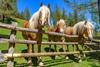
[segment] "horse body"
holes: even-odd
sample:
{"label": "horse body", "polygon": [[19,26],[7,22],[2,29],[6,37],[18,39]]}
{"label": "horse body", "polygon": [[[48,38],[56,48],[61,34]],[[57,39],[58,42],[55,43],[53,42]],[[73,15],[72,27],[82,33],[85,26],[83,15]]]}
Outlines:
{"label": "horse body", "polygon": [[[48,7],[44,5],[41,3],[40,8],[38,11],[33,14],[29,21],[26,21],[23,26],[24,28],[35,29],[39,29],[37,30],[42,31],[42,29],[46,24],[50,25],[50,8],[49,10],[50,6],[48,3]],[[22,35],[24,39],[29,40],[33,40],[38,42],[39,44],[41,40],[42,42],[42,34],[38,33],[22,32]],[[31,44],[27,44],[28,50],[29,48],[28,52],[31,53],[33,52],[33,47],[35,47]],[[41,52],[41,45],[38,45],[38,52]]]}
{"label": "horse body", "polygon": [[[64,33],[64,30],[66,26],[65,25],[65,21],[62,19],[60,19],[57,23],[57,24],[50,28],[49,26],[48,31],[51,32],[55,32],[60,33]],[[62,41],[63,38],[61,36],[53,35],[48,35],[48,40],[51,41],[55,42],[60,41]],[[55,51],[57,51],[56,46],[55,44]],[[51,49],[51,44],[50,47]]]}
{"label": "horse body", "polygon": [[67,26],[64,32],[65,34],[69,35],[73,35],[73,27],[68,26],[68,28]]}
{"label": "horse body", "polygon": [[77,35],[84,36],[84,34],[87,38],[88,36],[88,39],[92,39],[93,37],[92,38],[93,34],[93,26],[91,22],[87,21],[81,21],[79,22],[73,26],[73,35]]}
{"label": "horse body", "polygon": [[[83,43],[87,40],[84,38],[84,34],[86,38],[87,37],[89,38],[87,39],[92,39],[93,30],[93,26],[91,22],[87,21],[81,21],[77,23],[72,27],[67,27],[65,30],[65,34],[70,35],[78,35],[80,37],[76,38],[77,37],[73,38],[75,37],[71,38],[67,37],[65,39],[66,42],[78,42],[79,44],[85,44]],[[78,45],[76,45],[77,49],[78,50],[79,50]],[[67,48],[69,51],[68,47],[67,45]],[[74,45],[73,46],[74,48]],[[83,46],[84,45],[82,45],[82,46]]]}
{"label": "horse body", "polygon": [[[50,22],[50,9],[49,11],[50,5],[48,7],[42,4],[40,5],[40,9],[32,15],[32,16],[29,21],[26,21],[23,26],[24,28],[35,29],[39,29],[37,30],[41,29],[40,30],[46,25],[44,24],[48,24],[49,26]],[[23,37],[28,40],[28,39],[33,40],[37,40],[38,34],[37,33],[23,32],[22,33]]]}

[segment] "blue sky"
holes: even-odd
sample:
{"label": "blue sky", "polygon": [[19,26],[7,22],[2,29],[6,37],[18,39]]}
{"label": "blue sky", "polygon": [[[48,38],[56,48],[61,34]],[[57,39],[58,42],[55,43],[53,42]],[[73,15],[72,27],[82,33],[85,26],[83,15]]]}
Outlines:
{"label": "blue sky", "polygon": [[[55,6],[56,3],[60,9],[61,9],[65,8],[66,12],[67,15],[70,11],[71,13],[73,9],[72,9],[69,7],[68,6],[64,1],[65,0],[18,0],[17,5],[18,10],[19,12],[24,11],[26,7],[28,7],[30,11],[31,16],[34,12],[35,12],[40,8],[40,4],[41,2],[46,5],[48,5],[49,2],[52,12],[54,10]],[[87,12],[86,11],[86,16],[88,20],[91,20],[91,15]],[[78,4],[79,1],[76,0]],[[82,1],[80,0],[80,2],[84,2]],[[74,0],[69,0],[72,1]]]}
{"label": "blue sky", "polygon": [[39,9],[40,5],[41,2],[46,5],[48,5],[49,2],[50,4],[51,10],[55,10],[54,9],[56,3],[60,8],[61,9],[65,8],[68,14],[69,11],[70,13],[72,9],[65,5],[67,4],[62,0],[18,0],[17,7],[19,12],[23,11],[26,7],[28,7],[30,11],[31,15]]}

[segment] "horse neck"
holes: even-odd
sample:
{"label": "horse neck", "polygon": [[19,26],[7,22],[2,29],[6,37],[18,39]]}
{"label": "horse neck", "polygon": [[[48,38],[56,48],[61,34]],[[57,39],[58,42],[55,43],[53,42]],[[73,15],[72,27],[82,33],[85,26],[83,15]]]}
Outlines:
{"label": "horse neck", "polygon": [[33,29],[37,29],[39,27],[38,23],[39,17],[39,11],[35,12],[37,13],[34,13],[32,17],[30,18],[29,23],[30,26],[29,27]]}

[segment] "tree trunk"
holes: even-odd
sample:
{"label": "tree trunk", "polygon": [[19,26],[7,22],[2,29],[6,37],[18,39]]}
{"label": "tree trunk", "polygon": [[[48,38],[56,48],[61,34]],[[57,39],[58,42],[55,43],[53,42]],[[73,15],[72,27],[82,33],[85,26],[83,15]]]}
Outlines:
{"label": "tree trunk", "polygon": [[100,0],[98,0],[98,5],[99,17],[99,23],[100,21]]}
{"label": "tree trunk", "polygon": [[2,21],[4,22],[5,17],[6,16],[2,15]]}

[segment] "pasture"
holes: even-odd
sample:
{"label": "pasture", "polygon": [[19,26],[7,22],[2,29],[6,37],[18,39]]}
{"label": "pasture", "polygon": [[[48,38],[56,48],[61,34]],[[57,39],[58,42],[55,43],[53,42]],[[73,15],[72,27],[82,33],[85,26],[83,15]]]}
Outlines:
{"label": "pasture", "polygon": [[[49,57],[50,56],[46,57],[43,57],[42,59],[46,67],[100,67],[100,57],[99,59],[100,55],[100,53],[98,57],[95,52],[95,55],[93,52],[91,55],[90,53],[88,57],[87,55],[87,58],[80,63],[76,63],[78,62],[71,56],[71,59],[66,60],[65,58],[64,60],[64,56],[60,56],[58,57],[54,60]],[[14,61],[16,62],[15,67],[27,67],[27,61],[23,58],[15,58]],[[26,49],[27,48],[26,45],[17,44],[15,50],[15,52],[21,52],[21,51]],[[0,43],[0,50],[4,50],[8,48],[8,43]],[[8,34],[9,35],[10,34],[10,30],[0,28],[0,33],[3,34]],[[24,21],[25,20],[23,20],[16,18],[15,18],[18,23],[18,26],[22,27],[22,25]],[[23,39],[22,34],[21,36],[21,32],[17,32],[17,37],[15,38],[19,39]],[[44,49],[50,46],[44,45],[42,47],[42,52],[46,52],[45,51]],[[0,63],[0,67],[6,67],[6,64],[4,63]],[[43,40],[46,41],[47,41],[47,35],[43,35]],[[37,47],[35,44],[35,51],[37,51]],[[72,51],[72,47],[70,45],[70,51]],[[60,47],[62,46],[58,46],[58,50]],[[45,27],[44,29],[46,29]]]}

